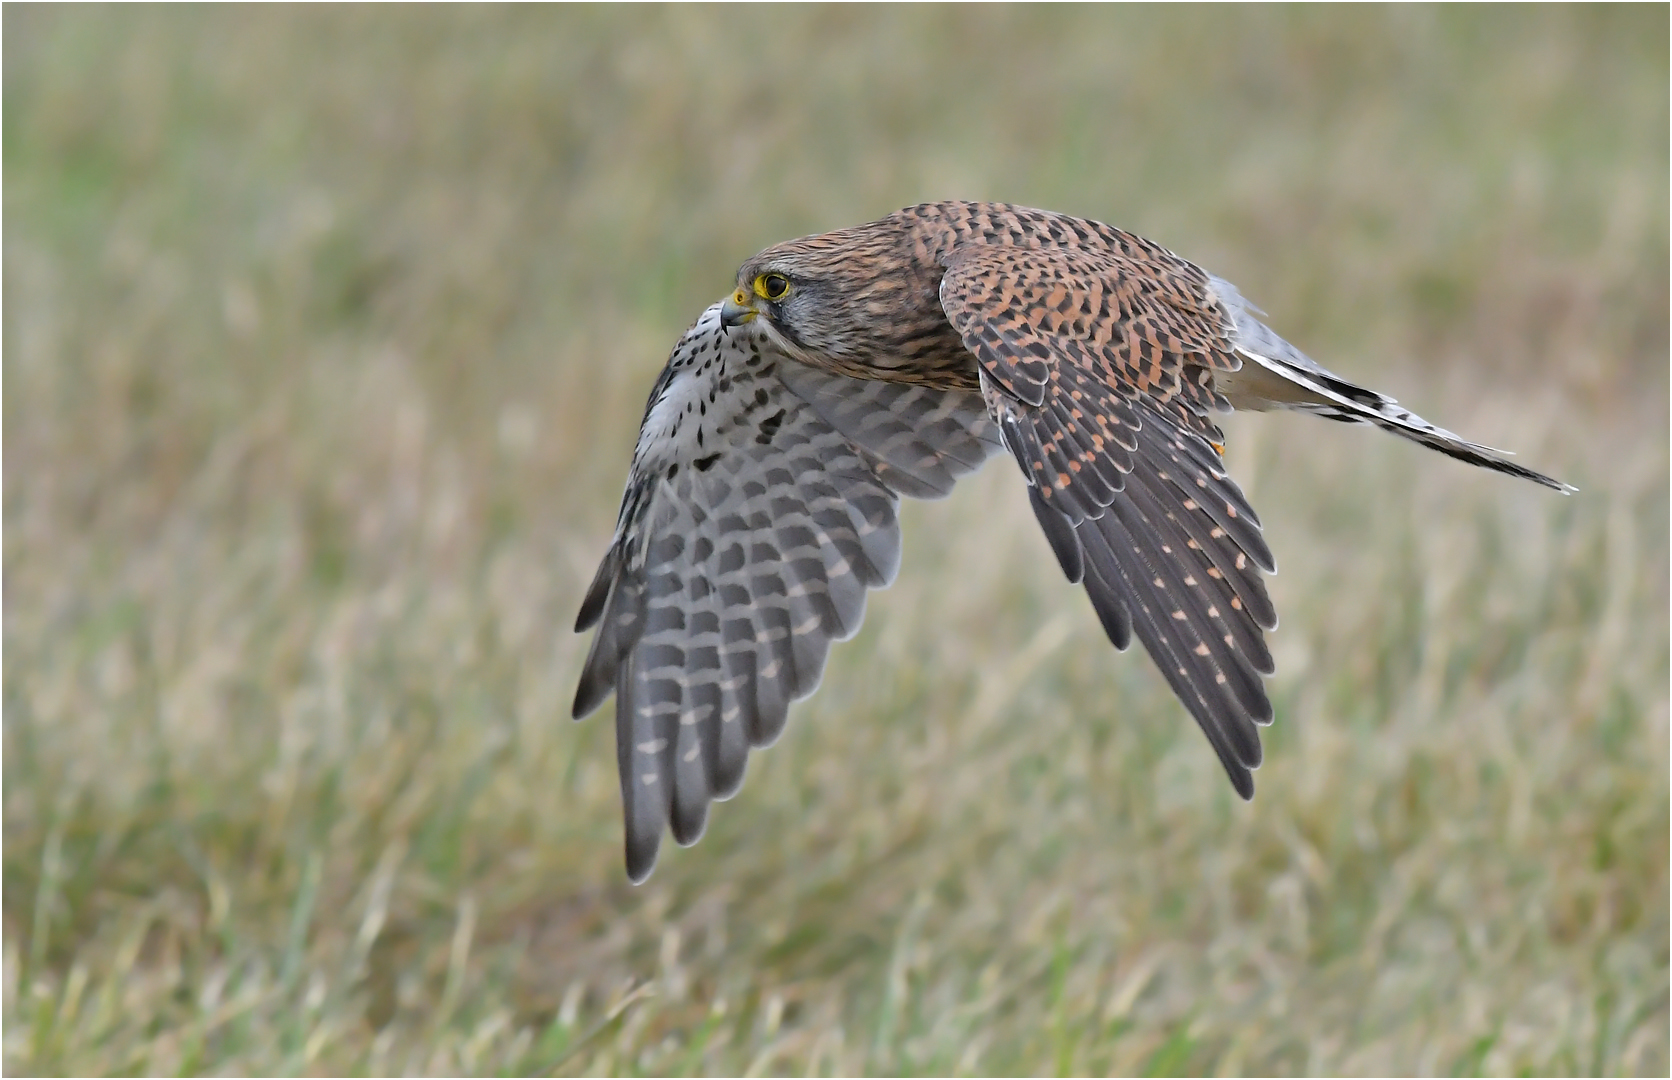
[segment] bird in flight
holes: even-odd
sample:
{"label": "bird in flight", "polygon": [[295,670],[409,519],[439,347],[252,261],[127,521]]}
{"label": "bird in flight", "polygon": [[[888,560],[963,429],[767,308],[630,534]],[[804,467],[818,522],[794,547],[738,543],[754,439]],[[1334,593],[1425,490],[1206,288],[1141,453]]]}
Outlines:
{"label": "bird in flight", "polygon": [[789,705],[817,688],[830,644],[857,632],[868,589],[888,585],[900,563],[899,497],[938,498],[992,454],[1007,453],[1020,467],[1034,514],[1068,581],[1082,584],[1110,642],[1123,651],[1135,635],[1201,728],[1239,795],[1248,800],[1262,752],[1257,729],[1274,718],[1262,680],[1275,669],[1263,637],[1278,621],[1261,576],[1276,569],[1257,516],[1225,469],[1216,412],[1289,408],[1389,431],[1455,458],[1566,492],[1574,489],[1420,419],[1392,399],[1330,373],[1266,327],[1234,287],[1152,242],[1096,221],[998,203],[935,202],[904,209],[872,223],[777,244],[744,262],[731,297],[708,308],[678,342],[649,396],[614,536],[577,616],[577,633],[597,627],[573,703],[577,720],[614,695],[628,877],[637,884],[652,872],[664,827],[684,846],[704,832],[710,802],[738,791],[750,748],[770,745],[782,731]]}

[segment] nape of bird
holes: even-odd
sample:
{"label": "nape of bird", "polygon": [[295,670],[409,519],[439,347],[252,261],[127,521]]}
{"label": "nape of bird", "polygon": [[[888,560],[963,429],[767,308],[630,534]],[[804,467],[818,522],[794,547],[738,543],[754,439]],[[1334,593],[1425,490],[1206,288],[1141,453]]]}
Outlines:
{"label": "nape of bird", "polygon": [[1111,643],[1124,651],[1135,635],[1204,733],[1239,795],[1248,800],[1262,755],[1258,729],[1274,719],[1262,679],[1275,670],[1263,636],[1278,621],[1261,576],[1276,569],[1257,516],[1223,466],[1223,437],[1212,416],[1233,409],[1292,409],[1381,428],[1450,456],[1568,493],[1572,488],[1425,421],[1386,396],[1332,374],[1269,329],[1233,286],[1148,240],[1098,222],[1004,204],[947,202],[913,206],[866,225],[781,243],[744,262],[730,297],[707,308],[680,340],[650,394],[613,540],[581,605],[576,631],[597,627],[573,705],[578,720],[614,694],[628,877],[637,884],[651,873],[665,827],[684,846],[702,836],[710,804],[739,790],[750,748],[770,745],[782,731],[790,704],[817,688],[830,644],[858,630],[868,589],[888,585],[900,564],[899,497],[938,498],[993,453],[1007,452],[1020,467],[1034,514],[1066,578],[1082,585]]}

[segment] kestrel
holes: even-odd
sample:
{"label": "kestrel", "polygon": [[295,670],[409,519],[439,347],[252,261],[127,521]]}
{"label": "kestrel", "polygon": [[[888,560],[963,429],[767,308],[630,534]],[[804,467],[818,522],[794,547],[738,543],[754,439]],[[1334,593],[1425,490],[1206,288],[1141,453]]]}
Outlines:
{"label": "kestrel", "polygon": [[1321,367],[1256,319],[1236,288],[1148,240],[1098,222],[1004,204],[948,202],[922,204],[857,227],[781,243],[744,262],[731,297],[708,308],[678,342],[649,396],[614,537],[581,606],[576,631],[597,627],[573,706],[580,719],[614,693],[628,878],[639,883],[651,873],[665,824],[683,846],[701,837],[711,800],[730,798],[742,783],[748,752],[780,735],[790,703],[815,691],[830,644],[858,630],[868,589],[888,585],[899,565],[898,497],[944,497],[957,479],[1002,449],[1020,465],[1034,513],[1067,579],[1082,584],[1112,644],[1124,651],[1135,634],[1212,745],[1239,796],[1251,799],[1262,752],[1257,729],[1274,718],[1262,681],[1275,670],[1263,636],[1277,621],[1261,577],[1276,567],[1255,513],[1224,468],[1216,411],[1290,409],[1379,427],[1464,461],[1568,492],[1574,489],[1442,429]]}

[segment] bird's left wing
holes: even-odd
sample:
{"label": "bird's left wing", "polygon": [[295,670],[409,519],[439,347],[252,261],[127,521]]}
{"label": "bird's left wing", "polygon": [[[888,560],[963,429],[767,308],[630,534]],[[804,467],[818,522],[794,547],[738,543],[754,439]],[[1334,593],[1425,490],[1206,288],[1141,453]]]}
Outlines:
{"label": "bird's left wing", "polygon": [[899,565],[898,494],[938,497],[998,448],[997,434],[979,394],[837,377],[782,356],[754,327],[724,328],[715,304],[682,336],[653,390],[642,426],[614,539],[582,604],[576,630],[598,627],[577,690],[573,714],[584,717],[615,693],[618,761],[624,810],[627,872],[636,883],[651,873],[665,824],[682,845],[701,837],[710,801],[731,796],[742,782],[749,748],[770,744],[781,732],[790,702],[814,692],[831,642],[853,635],[862,619],[866,590],[888,584]]}

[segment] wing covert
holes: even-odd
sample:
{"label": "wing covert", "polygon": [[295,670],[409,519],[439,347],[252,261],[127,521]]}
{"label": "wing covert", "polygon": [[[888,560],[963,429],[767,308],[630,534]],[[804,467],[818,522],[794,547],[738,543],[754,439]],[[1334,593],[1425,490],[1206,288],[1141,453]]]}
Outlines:
{"label": "wing covert", "polygon": [[1067,363],[1132,401],[1141,398],[1205,432],[1213,427],[1204,417],[1226,404],[1213,390],[1213,370],[1236,371],[1242,363],[1230,344],[1228,313],[1212,294],[1206,274],[1181,259],[1136,259],[1116,251],[1090,248],[1039,249],[973,246],[952,254],[939,288],[942,309],[985,375],[1018,401],[1040,406],[1055,365]]}

